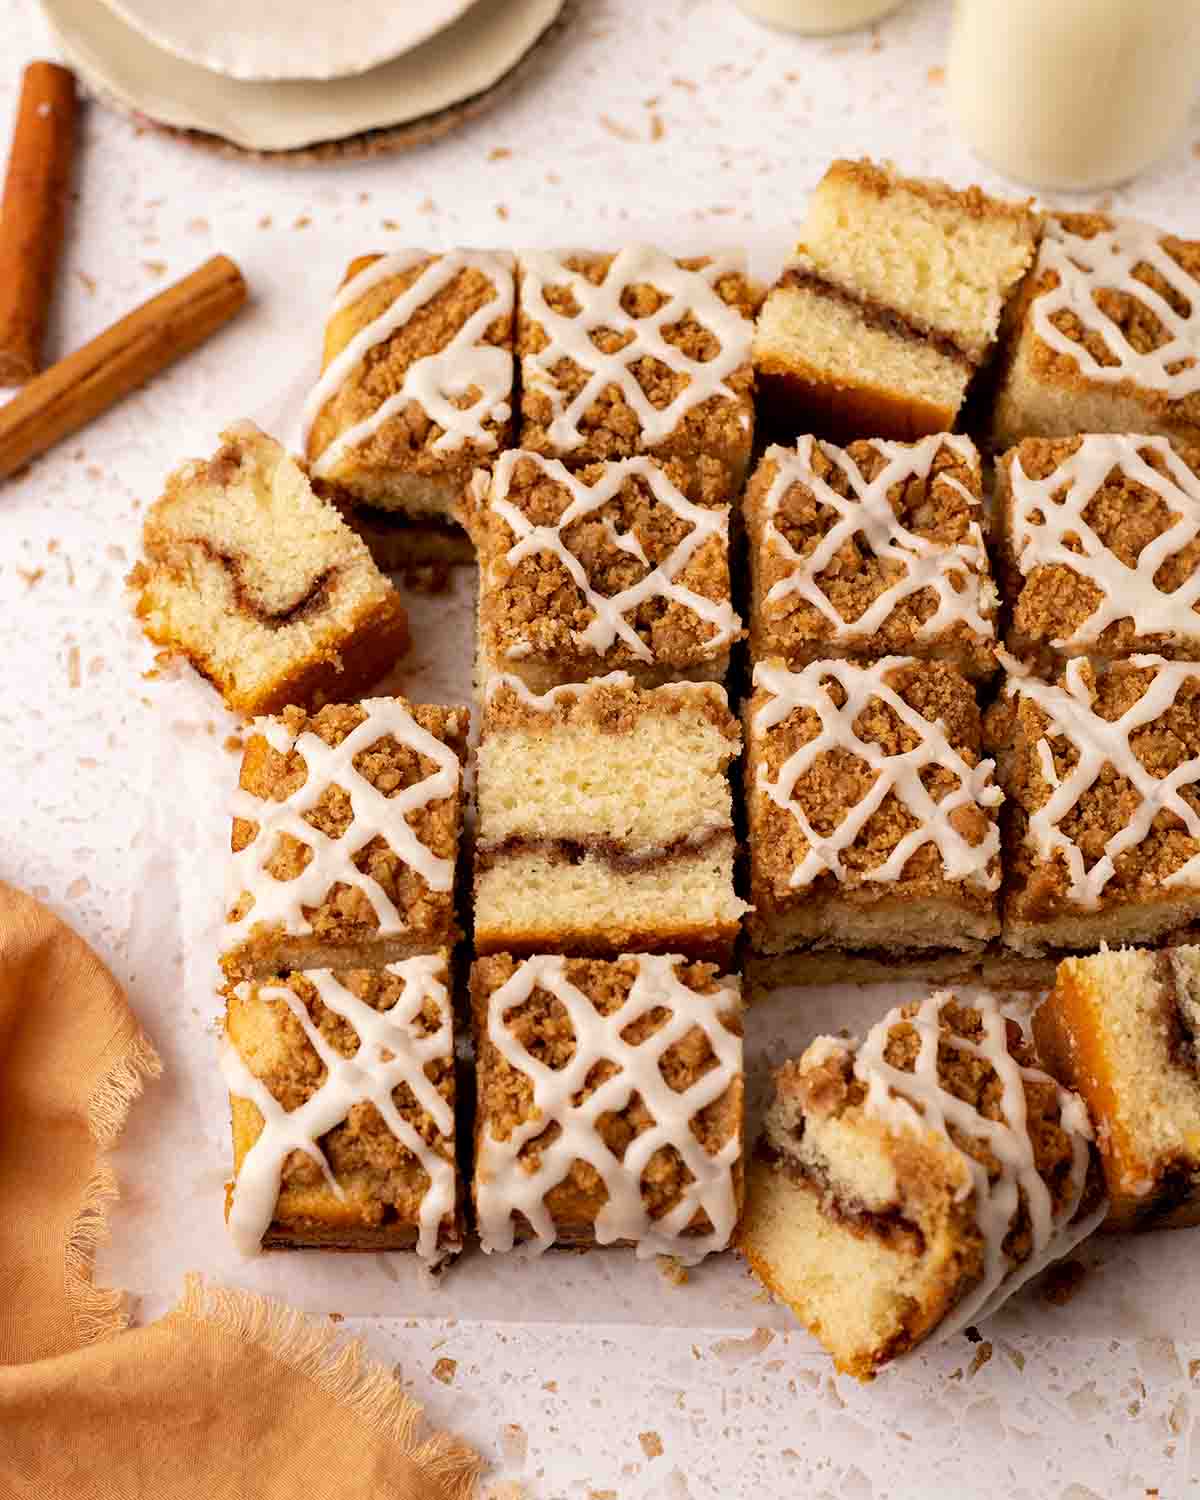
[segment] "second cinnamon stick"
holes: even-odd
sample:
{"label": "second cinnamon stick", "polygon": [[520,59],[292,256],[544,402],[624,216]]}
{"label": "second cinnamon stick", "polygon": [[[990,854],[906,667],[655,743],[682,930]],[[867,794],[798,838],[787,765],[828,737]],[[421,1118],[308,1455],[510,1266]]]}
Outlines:
{"label": "second cinnamon stick", "polygon": [[42,346],[63,236],[74,146],[76,99],[74,75],[68,70],[50,62],[34,62],[25,70],[0,211],[0,386],[25,383],[41,368]]}
{"label": "second cinnamon stick", "polygon": [[0,481],[12,474],[66,436],[74,432],[216,331],[244,305],[248,289],[237,265],[219,254],[186,278],[139,307],[90,342],[38,376],[0,410]]}

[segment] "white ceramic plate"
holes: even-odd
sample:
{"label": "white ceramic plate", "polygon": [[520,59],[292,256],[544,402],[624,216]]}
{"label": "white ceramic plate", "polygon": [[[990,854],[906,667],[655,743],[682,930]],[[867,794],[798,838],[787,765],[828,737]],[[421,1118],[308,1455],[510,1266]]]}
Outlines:
{"label": "white ceramic plate", "polygon": [[[355,77],[324,81],[241,82],[184,61],[156,47],[97,0],[39,0],[68,61],[97,93],[162,125],[211,133],[251,151],[288,151],[417,120],[457,104],[489,89],[524,55],[560,12],[565,0],[479,0],[459,20],[402,57]],[[346,0],[347,10],[359,0]]]}
{"label": "white ceramic plate", "polygon": [[412,50],[469,10],[476,0],[202,0],[103,0],[121,18],[155,45],[179,58],[239,80],[328,79],[360,74]]}

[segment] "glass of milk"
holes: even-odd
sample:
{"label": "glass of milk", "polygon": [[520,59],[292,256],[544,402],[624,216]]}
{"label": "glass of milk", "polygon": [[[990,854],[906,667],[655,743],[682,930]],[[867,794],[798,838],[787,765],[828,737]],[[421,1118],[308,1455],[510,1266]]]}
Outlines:
{"label": "glass of milk", "polygon": [[1086,190],[1108,186],[1132,177],[1167,151],[1183,130],[1200,78],[1200,0],[956,0],[947,74],[951,108],[973,150],[987,163],[1011,177],[1039,188]]}
{"label": "glass of milk", "polygon": [[735,0],[742,10],[755,18],[777,28],[812,34],[827,34],[865,26],[897,8],[904,0]]}

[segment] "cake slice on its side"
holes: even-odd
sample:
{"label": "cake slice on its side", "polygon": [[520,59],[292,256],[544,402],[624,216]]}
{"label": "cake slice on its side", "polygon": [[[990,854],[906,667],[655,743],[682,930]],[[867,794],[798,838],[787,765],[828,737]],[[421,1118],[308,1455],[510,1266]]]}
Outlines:
{"label": "cake slice on its side", "polygon": [[1186,1227],[1200,1223],[1200,1063],[1195,1046],[1200,1027],[1200,947],[1183,947],[1161,951],[1123,950],[1067,959],[1059,965],[1054,989],[1034,1014],[1033,1029],[1041,1054],[1057,1077],[1081,1094],[1095,1120],[1111,1205],[1106,1227],[1115,1230]]}
{"label": "cake slice on its side", "polygon": [[1037,1271],[1066,1254],[1097,1226],[1105,1213],[1101,1172],[1084,1103],[1038,1068],[1033,1048],[993,998],[967,1002],[943,993],[890,1012],[858,1043],[823,1037],[777,1071],[765,1129],[748,1173],[746,1209],[736,1243],[755,1273],[824,1345],[841,1371],[865,1380],[931,1335],[948,1336],[988,1317]]}
{"label": "cake slice on its side", "polygon": [[313,705],[335,695],[349,699],[383,677],[409,646],[407,617],[396,591],[377,569],[364,543],[346,527],[335,509],[313,493],[301,470],[276,442],[246,421],[225,431],[222,446],[211,460],[187,463],[168,479],[164,495],[148,512],[142,533],[147,561],[136,565],[128,582],[138,592],[135,610],[149,639],[184,657],[217,687],[231,710],[249,716],[277,711],[288,704]]}
{"label": "cake slice on its side", "polygon": [[892,169],[867,162],[835,161],[814,191],[797,253],[764,303],[755,339],[754,362],[763,397],[781,435],[814,432],[843,442],[857,437],[914,438],[953,427],[971,379],[995,345],[1003,307],[1033,259],[1038,222],[1026,204],[996,201],[974,186],[960,193],[939,182],[902,178]]}
{"label": "cake slice on its side", "polygon": [[744,497],[752,582],[751,653],[755,661],[781,656],[792,668],[835,656],[869,660],[896,653],[945,660],[973,679],[993,674],[997,593],[991,580],[982,529],[981,468],[978,453],[968,437],[935,434],[909,446],[880,439],[853,443],[847,450],[803,436],[793,448],[769,447],[755,472]]}
{"label": "cake slice on its side", "polygon": [[484,707],[477,761],[477,824],[474,938],[477,953],[561,953],[615,957],[627,952],[675,953],[728,964],[746,905],[735,895],[733,874],[736,845],[727,767],[740,748],[739,729],[720,686],[690,682],[643,690],[623,673],[533,696],[516,677],[493,678]]}
{"label": "cake slice on its side", "polygon": [[530,1242],[537,1253],[553,1245],[632,1245],[639,1258],[665,1253],[688,1265],[727,1247],[742,1205],[743,1079],[741,1005],[738,980],[673,956],[627,955],[614,962],[541,955],[518,961],[506,954],[477,960],[471,976],[479,1087],[473,1195],[485,1252],[510,1251],[516,1242]]}
{"label": "cake slice on its side", "polygon": [[993,443],[1001,449],[1028,437],[1070,437],[1081,432],[1128,432],[1164,435],[1200,443],[1200,242],[1183,240],[1133,220],[1115,220],[1102,214],[1056,214],[1048,217],[1037,260],[1010,309],[1004,374],[993,409]]}
{"label": "cake slice on its side", "polygon": [[476,466],[487,465],[510,443],[513,429],[515,301],[513,257],[502,252],[457,250],[436,254],[409,249],[382,256],[362,256],[351,263],[328,318],[321,376],[305,407],[306,451],[317,488],[345,505],[382,566],[399,569],[418,562],[462,560],[460,501]]}
{"label": "cake slice on its side", "polygon": [[313,717],[293,707],[277,719],[258,719],[247,740],[234,805],[226,923],[222,936],[222,968],[231,979],[263,977],[296,969],[370,966],[453,947],[459,933],[454,913],[456,861],[463,816],[462,771],[470,715],[466,709],[410,704],[399,698],[378,698],[351,705],[327,705]]}
{"label": "cake slice on its side", "polygon": [[229,986],[221,1064],[231,1098],[235,1177],[226,1192],[226,1216],[236,1244],[247,1255],[262,1248],[411,1249],[433,1264],[462,1248],[461,1186],[455,1164],[455,1083],[451,1006],[447,983],[447,954],[412,958],[379,970],[313,970]]}

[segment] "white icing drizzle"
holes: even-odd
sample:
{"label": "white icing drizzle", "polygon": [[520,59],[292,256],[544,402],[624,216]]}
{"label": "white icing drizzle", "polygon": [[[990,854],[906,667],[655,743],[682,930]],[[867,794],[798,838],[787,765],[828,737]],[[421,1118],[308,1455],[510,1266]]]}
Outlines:
{"label": "white icing drizzle", "polygon": [[[1065,664],[1066,688],[1040,681],[1006,653],[999,654],[1009,678],[1005,693],[1029,699],[1041,709],[1049,722],[1036,747],[1040,769],[1051,791],[1049,799],[1029,817],[1029,836],[1043,862],[1061,854],[1069,874],[1068,900],[1085,910],[1096,911],[1121,854],[1145,839],[1158,812],[1167,811],[1180,821],[1199,851],[1162,882],[1167,886],[1200,884],[1200,817],[1179,792],[1200,781],[1200,757],[1192,756],[1164,777],[1155,777],[1138,759],[1129,740],[1135,731],[1153,723],[1170,709],[1183,683],[1200,675],[1200,667],[1193,663],[1173,663],[1151,654],[1130,657],[1130,666],[1151,669],[1154,675],[1140,699],[1115,721],[1106,720],[1093,711],[1085,658],[1073,658]],[[1087,870],[1082,850],[1058,826],[1094,784],[1107,765],[1129,781],[1141,799],[1135,813],[1105,844],[1103,856]],[[1063,780],[1055,772],[1050,738],[1064,736],[1077,752],[1078,760]]]}
{"label": "white icing drizzle", "polygon": [[[254,902],[240,921],[225,924],[225,946],[234,946],[258,923],[279,924],[288,936],[305,936],[313,932],[303,907],[318,908],[337,882],[361,891],[375,912],[380,937],[404,932],[404,919],[380,884],[354,866],[353,857],[377,835],[437,893],[452,889],[455,862],[435,854],[418,838],[406,820],[406,814],[453,795],[459,786],[461,766],[456,752],[420,726],[399,698],[363,699],[364,721],[334,748],[309,729],[293,738],[281,720],[264,716],[254,721],[253,730],[281,755],[296,750],[307,764],[306,781],[284,800],[260,799],[239,786],[232,800],[232,815],[258,824],[253,840],[230,858],[227,909],[248,892]],[[388,734],[409,749],[436,762],[437,771],[391,797],[384,796],[353,767],[354,758]],[[334,783],[351,799],[352,821],[340,838],[332,838],[303,819]],[[283,833],[309,846],[313,854],[306,868],[294,879],[280,882],[265,869]]]}
{"label": "white icing drizzle", "polygon": [[[496,1138],[485,1119],[476,1166],[476,1202],[482,1246],[488,1254],[514,1248],[514,1210],[524,1215],[534,1231],[530,1251],[537,1255],[555,1242],[556,1227],[544,1199],[579,1159],[592,1165],[609,1194],[594,1221],[595,1242],[633,1241],[638,1259],[664,1253],[690,1265],[727,1246],[738,1216],[733,1169],[741,1154],[741,1128],[713,1156],[704,1150],[690,1128],[692,1117],[722,1096],[742,1072],[742,1040],[723,1026],[719,1014],[740,1009],[738,981],[724,979],[710,995],[693,992],[675,973],[680,957],[636,955],[638,973],[624,1005],[605,1017],[567,977],[565,958],[539,955],[523,961],[511,978],[489,998],[487,1036],[507,1062],[527,1077],[534,1093],[530,1116],[504,1140]],[[553,1070],[527,1052],[504,1023],[504,1015],[540,988],[557,998],[566,1009],[575,1038],[575,1054],[565,1068]],[[695,1179],[683,1189],[678,1203],[657,1221],[650,1217],[641,1197],[641,1174],[657,1149],[673,1146]],[[663,1054],[695,1026],[704,1030],[717,1064],[681,1094],[669,1087],[658,1065]],[[621,1161],[608,1149],[595,1126],[601,1114],[625,1109],[636,1092],[655,1122],[632,1141]],[[620,1035],[630,1024],[659,1005],[671,1011],[671,1019],[639,1046],[630,1045]],[[554,1122],[561,1128],[557,1140],[541,1149],[537,1169],[532,1171],[518,1158],[523,1145]],[[620,1069],[577,1106],[573,1101],[594,1066],[605,1059]],[[713,1231],[700,1236],[682,1233],[700,1208],[707,1213]]]}
{"label": "white icing drizzle", "polygon": [[[1095,434],[1082,437],[1080,447],[1044,479],[1033,479],[1024,472],[1018,447],[1011,462],[1012,542],[1020,571],[1027,577],[1036,567],[1064,566],[1091,583],[1102,595],[1092,614],[1074,632],[1051,643],[1060,650],[1091,646],[1112,622],[1129,617],[1140,634],[1163,633],[1194,640],[1200,636],[1200,617],[1195,607],[1200,597],[1200,572],[1195,572],[1172,593],[1160,589],[1153,579],[1166,560],[1200,536],[1200,480],[1176,454],[1166,437]],[[1083,515],[1096,494],[1115,472],[1160,496],[1174,516],[1173,523],[1142,550],[1132,568],[1107,547]],[[1167,467],[1165,476],[1152,467],[1141,454],[1146,448],[1155,451]],[[1066,547],[1067,537],[1077,540],[1083,552]]]}
{"label": "white icing drizzle", "polygon": [[[661,598],[685,607],[713,628],[702,650],[705,656],[714,655],[738,636],[741,622],[728,599],[712,600],[677,581],[697,551],[711,538],[717,538],[727,555],[729,507],[708,508],[691,503],[650,458],[641,456],[605,464],[602,477],[589,487],[559,461],[512,449],[497,460],[487,502],[488,507],[504,521],[516,539],[502,559],[513,568],[527,557],[546,551],[554,556],[573,582],[594,617],[584,630],[571,632],[577,644],[604,656],[619,639],[639,660],[654,661],[654,653],[625,617],[649,599]],[[651,568],[636,534],[616,532],[610,520],[607,524],[615,545],[639,559],[647,569],[642,579],[608,597],[592,588],[585,566],[563,541],[569,527],[619,496],[624,482],[633,475],[642,478],[658,504],[664,505],[691,528],[658,566]],[[531,461],[539,465],[548,479],[570,493],[571,501],[554,525],[535,525],[508,496],[515,464]],[[518,642],[505,653],[513,658],[525,643]],[[499,587],[499,569],[493,569],[493,578]]]}
{"label": "white icing drizzle", "polygon": [[[1034,298],[1031,308],[1034,333],[1054,350],[1075,360],[1082,374],[1095,381],[1114,383],[1129,380],[1176,401],[1200,389],[1200,284],[1162,247],[1160,231],[1136,220],[1120,219],[1090,239],[1070,232],[1054,217],[1048,218],[1035,275],[1054,270],[1059,284]],[[1139,353],[1127,340],[1119,326],[1097,305],[1096,292],[1109,289],[1134,297],[1152,312],[1166,330],[1167,341],[1152,352]],[[1116,364],[1101,365],[1082,342],[1070,338],[1051,321],[1054,314],[1064,310],[1073,313],[1086,330],[1100,336]],[[1153,267],[1189,306],[1189,314],[1181,317],[1159,293],[1132,274],[1141,263]],[[1183,362],[1184,368],[1170,369]]]}
{"label": "white icing drizzle", "polygon": [[[961,808],[998,806],[1004,796],[992,780],[994,761],[985,758],[972,768],[948,740],[941,723],[925,719],[887,683],[888,672],[912,663],[912,659],[892,656],[866,666],[839,660],[820,661],[796,673],[775,662],[756,664],[753,685],[771,695],[755,714],[751,730],[762,737],[794,712],[808,709],[820,717],[821,731],[786,760],[773,782],[764,763],[758,767],[757,785],[776,805],[793,815],[809,848],[788,881],[793,888],[809,884],[826,870],[840,880],[848,878],[840,858],[891,792],[917,821],[884,862],[857,874],[856,878],[885,882],[900,879],[907,861],[927,842],[938,847],[945,876],[992,892],[1000,883],[999,868],[991,868],[999,850],[999,832],[993,820],[981,842],[973,846],[954,828],[951,815]],[[797,783],[820,755],[832,750],[848,750],[876,772],[872,786],[828,837],[816,832],[794,794]],[[886,754],[880,745],[858,738],[853,724],[873,698],[882,701],[919,738],[913,749],[897,755]],[[921,772],[936,765],[958,777],[958,788],[936,802],[921,781]],[[847,699],[839,709],[822,679],[836,679]]]}
{"label": "white icing drizzle", "polygon": [[[973,1193],[976,1218],[984,1243],[983,1277],[938,1328],[938,1338],[946,1338],[991,1315],[1026,1281],[1072,1249],[1101,1223],[1107,1211],[1107,1202],[1076,1222],[1088,1175],[1092,1129],[1082,1100],[1037,1068],[1019,1065],[1008,1049],[1006,1022],[1020,1019],[1017,1012],[988,995],[963,1003],[980,1014],[984,1034],[979,1044],[955,1035],[941,1020],[942,1009],[956,997],[942,991],[930,995],[910,1017],[897,1006],[869,1031],[864,1041],[843,1044],[854,1056],[854,1076],[866,1086],[865,1112],[895,1131],[936,1132],[966,1169],[958,1201]],[[1061,1127],[1071,1137],[1072,1159],[1068,1191],[1056,1213],[1048,1187],[1038,1171],[1033,1143],[1028,1132],[1025,1089],[1025,1084],[1048,1084],[1056,1090]],[[938,1069],[939,1045],[989,1063],[1001,1083],[1001,1119],[990,1119],[942,1087]],[[912,1072],[896,1069],[884,1059],[891,1029],[907,1022],[918,1033],[919,1052]],[[1011,1268],[1002,1247],[1023,1199],[1028,1213],[1032,1243],[1029,1258]],[[951,1140],[948,1126],[985,1143],[1000,1165],[996,1181],[990,1181],[986,1167]]]}
{"label": "white icing drizzle", "polygon": [[[994,639],[994,623],[984,608],[984,589],[989,580],[986,550],[978,518],[970,521],[965,540],[952,544],[935,542],[909,531],[899,520],[887,499],[890,488],[915,477],[927,481],[943,446],[978,473],[979,457],[969,438],[938,433],[911,445],[875,438],[872,445],[887,461],[877,476],[869,483],[848,451],[809,436],[800,438],[794,451],[773,445],[764,456],[778,468],[763,502],[767,546],[792,564],[792,571],[772,585],[765,598],[771,606],[798,594],[828,621],[842,640],[875,634],[904,600],[929,589],[937,596],[937,608],[915,633],[920,640],[935,638],[960,622],[983,639]],[[818,581],[842,548],[860,534],[878,559],[898,565],[898,574],[856,621],[843,618]],[[834,511],[839,518],[808,555],[798,554],[775,522],[785,495],[797,483],[810,491],[818,503]],[[816,447],[847,477],[853,494],[846,499],[815,472],[813,460]],[[977,518],[980,503],[956,477],[944,471],[938,480],[962,495]]]}
{"label": "white icing drizzle", "polygon": [[[467,443],[488,451],[498,446],[484,422],[503,423],[510,417],[515,358],[510,351],[482,342],[492,322],[511,316],[514,306],[513,258],[498,252],[451,250],[429,259],[428,251],[410,250],[382,256],[344,285],[331,305],[331,317],[350,307],[378,285],[430,259],[416,280],[361,329],[327,366],[306,401],[303,412],[304,447],[308,449],[312,427],[327,402],[345,385],[371,350],[394,335],[413,315],[466,269],[476,269],[491,281],[495,294],[467,318],[446,345],[436,353],[414,360],[404,373],[400,387],[369,416],[338,434],[310,464],[314,477],[328,477],[349,451],[368,440],[391,418],[415,400],[442,432],[432,445],[434,451],[455,451]],[[481,393],[469,407],[460,408],[451,401],[473,387]]]}
{"label": "white icing drizzle", "polygon": [[[439,1226],[454,1211],[456,1178],[453,1152],[448,1159],[427,1143],[395,1107],[393,1090],[406,1084],[447,1144],[454,1139],[454,1111],[424,1072],[428,1062],[452,1058],[451,1007],[443,979],[444,961],[436,955],[412,958],[384,968],[404,981],[403,993],[392,1008],[380,1012],[357,997],[328,969],[303,972],[327,1007],[348,1021],[361,1043],[353,1057],[347,1059],[327,1042],[310,1018],[305,1004],[285,985],[266,983],[238,985],[235,994],[286,1003],[327,1071],[326,1080],[296,1109],[285,1111],[264,1082],[252,1073],[228,1035],[222,1040],[221,1069],[231,1095],[252,1101],[263,1117],[263,1129],[243,1160],[234,1185],[228,1223],[234,1243],[243,1255],[255,1255],[275,1214],[286,1157],[299,1150],[319,1164],[331,1192],[342,1202],[346,1197],[319,1145],[320,1138],[345,1121],[355,1104],[373,1103],[396,1139],[415,1157],[430,1180],[420,1204],[417,1252],[430,1263],[440,1259]],[[427,1036],[413,1024],[426,1000],[436,1003],[442,1024]]]}
{"label": "white icing drizzle", "polygon": [[[688,270],[660,250],[645,244],[619,250],[599,287],[566,264],[570,251],[522,251],[518,256],[522,313],[543,328],[548,343],[540,352],[521,356],[524,386],[549,398],[554,413],[547,436],[557,450],[568,453],[585,443],[579,421],[606,389],[615,386],[639,420],[642,444],[652,446],[671,436],[689,410],[715,396],[742,404],[741,423],[747,429],[751,420],[747,401],[726,384],[727,377],[750,360],[754,323],[723,301],[714,288],[724,277],[746,274],[742,253],[718,254],[702,269]],[[630,367],[645,356],[688,378],[688,384],[661,409],[651,403]],[[667,341],[663,330],[689,316],[716,338],[721,348],[712,360],[695,360]],[[666,298],[651,316],[633,317],[621,307],[622,293],[635,284],[651,284]],[[554,377],[554,368],[566,358],[590,374],[579,394],[568,404]],[[545,299],[545,289],[568,286],[580,311],[572,316],[556,312]],[[628,344],[613,354],[604,354],[590,336],[600,329],[630,336]]]}

